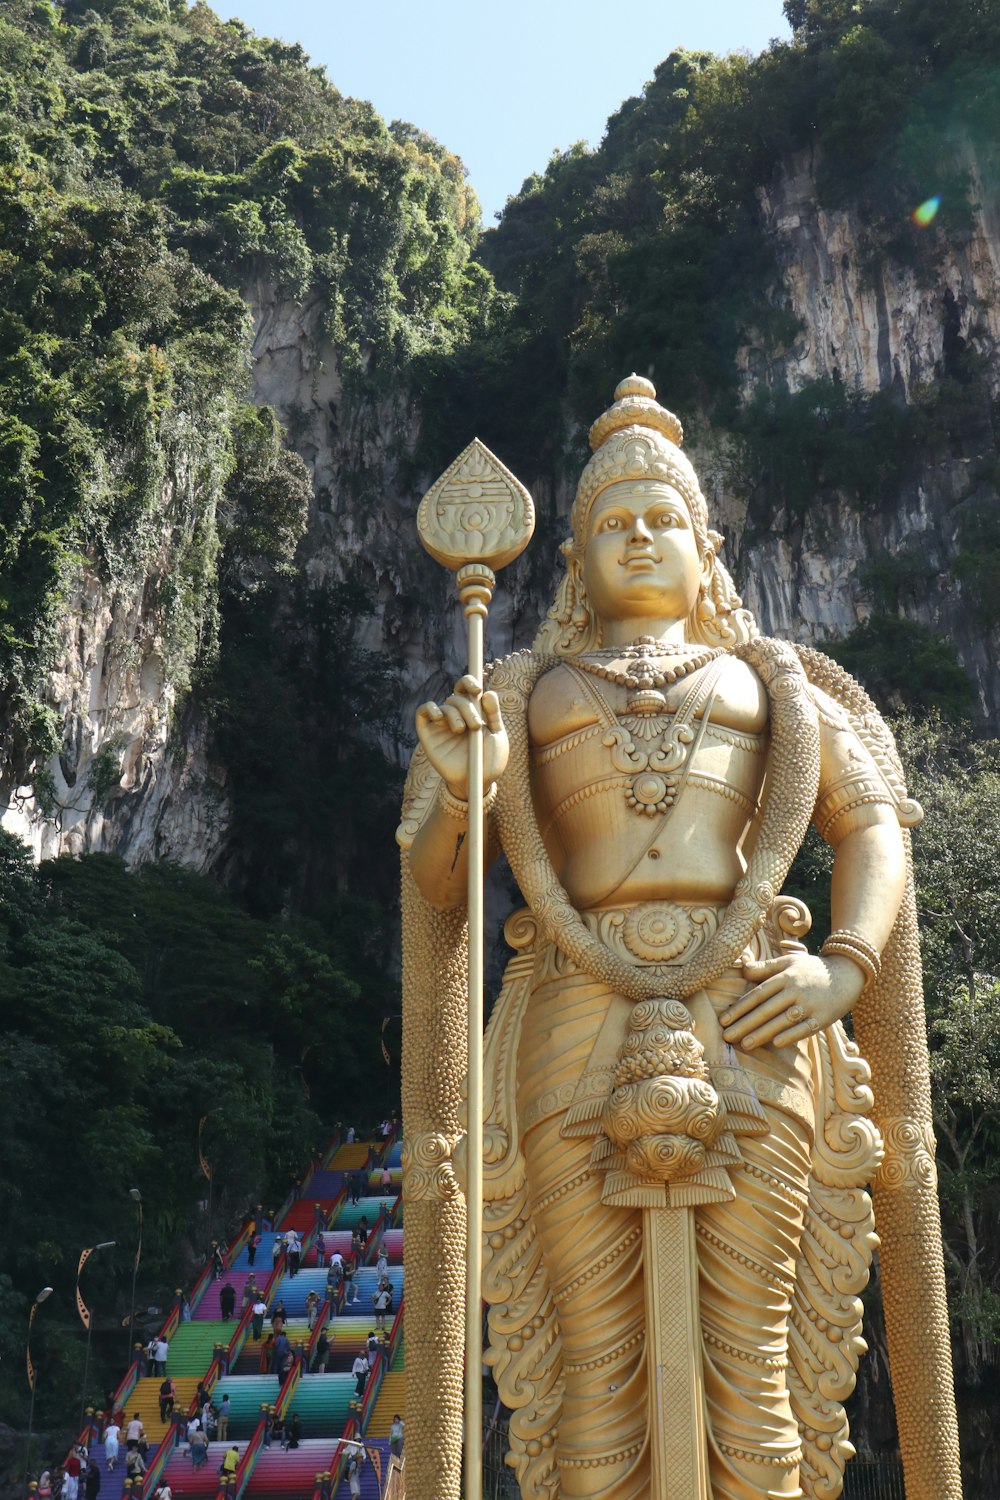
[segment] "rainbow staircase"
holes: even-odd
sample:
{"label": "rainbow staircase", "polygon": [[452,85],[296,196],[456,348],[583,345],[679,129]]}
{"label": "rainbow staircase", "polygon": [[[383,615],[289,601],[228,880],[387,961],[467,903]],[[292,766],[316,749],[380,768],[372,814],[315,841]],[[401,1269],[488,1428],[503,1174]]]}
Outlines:
{"label": "rainbow staircase", "polygon": [[[253,1227],[248,1223],[227,1249],[225,1273],[217,1282],[208,1263],[189,1295],[192,1319],[182,1323],[175,1308],[161,1330],[169,1345],[167,1369],[177,1388],[173,1422],[159,1422],[159,1376],[144,1377],[134,1362],[115,1395],[118,1416],[139,1412],[151,1445],[146,1476],[130,1489],[131,1500],[148,1500],[162,1482],[185,1500],[304,1500],[318,1494],[322,1477],[325,1496],[350,1496],[344,1472],[348,1442],[362,1441],[379,1456],[383,1481],[387,1472],[389,1424],[395,1411],[403,1415],[403,1242],[399,1145],[366,1141],[332,1147],[276,1216],[275,1229],[263,1234],[251,1269],[248,1242]],[[286,1381],[261,1368],[261,1351],[271,1328],[268,1318],[260,1343],[250,1337],[250,1310],[243,1308],[243,1291],[252,1273],[270,1311],[280,1299],[287,1313],[286,1332],[297,1359]],[[226,1394],[230,1403],[228,1437],[210,1442],[207,1461],[195,1469],[187,1446],[186,1426],[200,1381],[210,1390],[216,1408]],[[376,1327],[372,1299],[378,1281],[374,1264],[380,1244],[385,1249],[394,1308],[361,1401],[350,1366]],[[315,1235],[322,1230],[327,1258],[335,1251],[352,1261],[352,1230],[366,1217],[371,1237],[346,1283],[340,1310],[327,1304],[327,1268],[316,1264]],[[104,1423],[94,1421],[81,1434],[101,1466],[103,1500],[121,1495],[124,1478],[124,1444],[112,1478],[107,1472],[101,1441]],[[305,1303],[312,1289],[329,1314],[325,1327],[329,1344],[325,1373],[312,1373],[319,1328],[308,1330]],[[265,1414],[275,1410],[288,1425],[297,1414],[301,1435],[296,1449],[266,1444]],[[274,1258],[273,1245],[292,1226],[303,1238],[303,1267],[294,1277],[288,1273],[283,1252]],[[377,1467],[366,1454],[361,1473],[362,1496],[379,1500]],[[223,1486],[219,1470],[226,1450],[235,1445],[240,1456],[235,1478]],[[367,1192],[356,1205],[349,1202],[347,1174],[364,1173]],[[235,1294],[234,1316],[223,1320],[219,1294],[228,1282]],[[392,1174],[390,1189],[382,1189],[383,1164]]]}

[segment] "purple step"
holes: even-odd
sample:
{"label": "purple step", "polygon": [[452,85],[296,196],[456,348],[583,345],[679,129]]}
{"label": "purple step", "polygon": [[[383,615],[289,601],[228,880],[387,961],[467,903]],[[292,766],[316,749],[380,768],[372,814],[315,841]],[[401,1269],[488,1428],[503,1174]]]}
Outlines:
{"label": "purple step", "polygon": [[[222,1316],[220,1301],[221,1290],[227,1283],[233,1287],[235,1294],[235,1308],[232,1320],[235,1327],[242,1314],[242,1293],[251,1273],[247,1270],[226,1271],[220,1281],[211,1280],[198,1307],[193,1314],[195,1320],[220,1320]],[[265,1268],[258,1274],[255,1266],[258,1284],[263,1285],[269,1271]]]}
{"label": "purple step", "polygon": [[[360,1473],[361,1492],[362,1500],[379,1500],[380,1490],[378,1476],[375,1466],[366,1454]],[[380,1452],[382,1480],[383,1484],[387,1470],[389,1449],[388,1439],[364,1439],[366,1449],[376,1448]],[[348,1481],[345,1478],[335,1492],[335,1500],[352,1500]]]}
{"label": "purple step", "polygon": [[342,1170],[317,1170],[312,1176],[300,1195],[301,1199],[312,1200],[337,1197],[343,1185],[345,1174]]}

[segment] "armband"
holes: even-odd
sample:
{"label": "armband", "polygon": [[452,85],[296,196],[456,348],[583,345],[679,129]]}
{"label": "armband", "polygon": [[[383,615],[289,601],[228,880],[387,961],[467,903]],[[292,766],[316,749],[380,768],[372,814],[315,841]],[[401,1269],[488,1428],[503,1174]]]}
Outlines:
{"label": "armband", "polygon": [[837,929],[826,939],[820,950],[820,956],[845,956],[852,960],[866,976],[866,984],[877,980],[881,972],[881,957],[877,948],[860,933],[852,929]]}
{"label": "armband", "polygon": [[[468,824],[469,808],[468,801],[457,797],[452,794],[443,780],[438,790],[437,799],[438,806],[450,817],[464,824]],[[498,793],[497,783],[493,782],[485,794],[483,806],[485,815],[491,810],[496,800]]]}

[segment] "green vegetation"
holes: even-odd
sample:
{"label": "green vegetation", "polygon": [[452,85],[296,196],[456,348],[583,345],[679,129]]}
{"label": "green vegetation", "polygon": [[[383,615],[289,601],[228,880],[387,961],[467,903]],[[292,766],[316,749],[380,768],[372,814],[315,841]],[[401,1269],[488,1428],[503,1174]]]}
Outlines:
{"label": "green vegetation", "polygon": [[254,569],[248,548],[289,558],[304,523],[305,484],[289,495],[302,466],[282,455],[248,407],[249,317],[239,290],[259,276],[292,297],[319,296],[349,389],[393,390],[400,368],[418,351],[446,348],[489,308],[489,277],[471,261],[479,210],[458,161],[418,130],[385,126],[367,104],[344,99],[297,47],[258,39],[237,22],[222,23],[207,7],[178,0],[87,1],[10,0],[0,17],[0,264],[6,292],[0,318],[0,704],[19,768],[57,746],[59,730],[39,693],[64,601],[86,563],[116,589],[145,588],[158,611],[169,677],[184,688],[196,661],[210,659],[216,642],[220,550]]}
{"label": "green vegetation", "polygon": [[[304,1160],[326,1141],[339,1112],[353,1095],[360,1114],[374,1116],[387,1102],[364,1068],[378,1053],[378,1023],[389,989],[375,978],[385,925],[355,899],[343,913],[329,897],[317,921],[252,918],[211,881],[169,864],[152,864],[133,875],[113,856],[61,859],[35,869],[18,841],[0,833],[0,983],[18,1003],[6,1005],[0,1030],[0,1129],[6,1146],[0,1158],[0,1263],[10,1281],[0,1282],[0,1352],[23,1341],[28,1296],[45,1280],[59,1293],[39,1323],[41,1421],[65,1419],[81,1386],[72,1289],[80,1248],[108,1238],[119,1242],[86,1273],[104,1321],[129,1312],[121,1303],[135,1240],[135,1211],[127,1190],[138,1185],[146,1205],[140,1302],[168,1305],[186,1254],[197,1261],[210,1239],[263,1197],[266,1207],[279,1204]],[[8,1422],[27,1416],[22,1361],[0,1360],[0,1404]],[[207,1194],[197,1158],[199,1120],[206,1116],[202,1147],[217,1176],[211,1223],[200,1204]],[[104,1343],[111,1365],[93,1370],[91,1398],[103,1395],[102,1379],[121,1369],[125,1346],[115,1337]]]}
{"label": "green vegetation", "polygon": [[[942,250],[966,235],[975,198],[997,194],[1000,0],[787,0],[796,38],[753,59],[675,52],[612,118],[599,149],[571,148],[526,182],[485,236],[460,162],[426,135],[343,96],[300,50],[178,0],[7,0],[0,13],[0,705],[13,781],[31,771],[40,805],[54,807],[55,782],[43,762],[63,737],[42,689],[68,603],[88,568],[121,600],[139,597],[160,636],[167,677],[207,715],[234,818],[221,863],[229,890],[166,865],[131,873],[108,856],[30,867],[18,847],[0,839],[0,965],[11,996],[0,1031],[4,1139],[0,1295],[0,1406],[18,1420],[25,1396],[16,1373],[27,1302],[43,1263],[66,1310],[79,1246],[114,1236],[118,1258],[92,1267],[96,1292],[109,1303],[129,1258],[132,1179],[148,1194],[145,1296],[163,1299],[175,1278],[179,1247],[205,1247],[195,1148],[198,1119],[219,1179],[218,1226],[263,1190],[277,1196],[342,1099],[370,1095],[374,1028],[391,1002],[401,660],[365,648],[365,623],[382,604],[363,560],[317,584],[295,564],[311,501],[309,471],[290,448],[309,423],[250,405],[248,291],[264,285],[315,310],[315,328],[334,342],[343,390],[329,418],[342,438],[341,498],[354,517],[378,502],[385,462],[419,483],[476,431],[545,497],[580,465],[584,430],[627,368],[649,372],[692,430],[722,441],[754,529],[823,519],[840,504],[887,513],[920,475],[969,459],[940,568],[920,552],[870,559],[861,576],[874,606],[869,622],[830,648],[886,706],[946,719],[901,731],[917,791],[931,811],[917,842],[951,1257],[969,1379],[976,1380],[999,1328],[989,1214],[995,1215],[1000,957],[994,950],[1000,877],[981,829],[995,824],[1000,755],[992,746],[963,750],[948,724],[971,712],[975,695],[949,644],[907,618],[943,570],[988,632],[1000,625],[999,415],[977,339],[948,302],[944,360],[924,390],[863,395],[824,379],[790,392],[773,377],[801,330],[785,304],[760,209],[778,163],[808,152],[824,207],[853,209],[864,275],[874,280],[887,256],[931,287]],[[66,1411],[77,1346],[53,1298],[37,1335],[46,1363],[40,1418]],[[111,742],[91,765],[89,794],[113,795],[118,762]],[[912,208],[941,191],[941,210],[929,229],[911,223]],[[815,887],[824,853],[810,844],[796,878]],[[543,502],[539,533],[554,534],[559,520]]]}

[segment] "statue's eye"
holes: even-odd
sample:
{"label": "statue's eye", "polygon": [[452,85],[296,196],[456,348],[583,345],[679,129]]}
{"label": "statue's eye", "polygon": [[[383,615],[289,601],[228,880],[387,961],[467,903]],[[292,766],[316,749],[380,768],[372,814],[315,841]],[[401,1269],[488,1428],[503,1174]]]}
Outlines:
{"label": "statue's eye", "polygon": [[603,530],[620,530],[622,525],[620,517],[614,516],[609,516],[604,519],[603,526]]}
{"label": "statue's eye", "polygon": [[655,523],[658,527],[664,529],[679,525],[679,519],[674,511],[666,510],[659,514]]}

